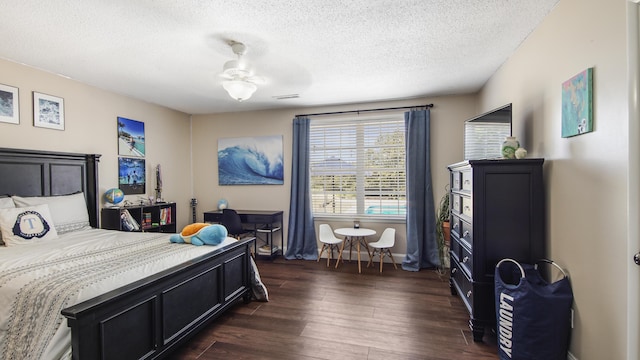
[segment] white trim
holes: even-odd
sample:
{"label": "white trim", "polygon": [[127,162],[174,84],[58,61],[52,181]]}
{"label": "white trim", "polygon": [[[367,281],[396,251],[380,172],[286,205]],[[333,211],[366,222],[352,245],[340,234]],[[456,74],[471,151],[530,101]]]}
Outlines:
{"label": "white trim", "polygon": [[[578,358],[574,356],[571,352],[568,352],[567,355],[567,360],[578,360]],[[640,1],[640,0],[637,0],[639,1]]]}
{"label": "white trim", "polygon": [[627,159],[628,167],[627,182],[628,186],[627,221],[627,276],[627,300],[626,359],[640,359],[640,269],[632,260],[633,255],[640,250],[640,240],[638,236],[640,232],[640,225],[638,221],[640,217],[640,165],[637,160],[637,155],[640,151],[640,74],[638,70],[640,63],[640,6],[637,5],[640,0],[631,0],[627,4],[627,34],[628,44],[627,48],[628,66],[628,152]]}
{"label": "white trim", "polygon": [[193,154],[193,136],[192,119],[192,115],[189,115],[189,130],[190,142],[189,146],[190,156],[190,169],[191,185],[190,183],[191,189],[191,198],[194,198],[194,185]]}

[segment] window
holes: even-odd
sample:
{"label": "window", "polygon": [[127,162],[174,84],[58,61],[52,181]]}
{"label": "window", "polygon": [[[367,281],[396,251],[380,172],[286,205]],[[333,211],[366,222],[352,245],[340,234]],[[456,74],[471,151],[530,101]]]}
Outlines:
{"label": "window", "polygon": [[314,216],[349,215],[356,215],[360,217],[374,217],[378,216],[404,218],[406,213],[405,127],[402,113],[381,118],[360,120],[312,120],[310,127],[310,168],[311,192]]}

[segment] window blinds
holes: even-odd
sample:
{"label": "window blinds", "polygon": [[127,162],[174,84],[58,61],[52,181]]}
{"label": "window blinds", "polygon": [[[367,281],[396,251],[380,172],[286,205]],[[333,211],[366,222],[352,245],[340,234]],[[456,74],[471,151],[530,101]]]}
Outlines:
{"label": "window blinds", "polygon": [[404,120],[401,114],[374,119],[360,120],[312,120],[310,128],[310,167],[311,191],[314,215],[346,214],[364,216],[374,216],[379,215],[404,217],[406,210],[406,201]]}

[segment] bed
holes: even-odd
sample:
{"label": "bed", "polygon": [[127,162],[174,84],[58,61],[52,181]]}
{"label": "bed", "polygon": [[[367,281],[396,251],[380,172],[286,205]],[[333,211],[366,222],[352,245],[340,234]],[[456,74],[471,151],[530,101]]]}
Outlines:
{"label": "bed", "polygon": [[[0,203],[10,204],[9,198],[25,213],[29,210],[55,224],[54,229],[38,240],[22,244],[9,237],[3,239],[9,246],[0,248],[0,357],[6,359],[41,358],[108,359],[151,359],[164,357],[198,331],[240,300],[250,301],[252,297],[265,300],[266,295],[250,252],[254,239],[235,240],[229,237],[217,246],[198,246],[169,243],[169,234],[155,233],[132,233],[98,229],[98,169],[99,155],[51,152],[0,148],[0,197]],[[82,222],[68,221],[72,214],[77,213],[79,199],[86,208]],[[0,210],[0,226],[5,234],[8,214],[11,210]],[[60,202],[67,206],[74,201],[74,210],[60,211]],[[53,239],[45,239],[56,229],[60,230]],[[42,280],[54,276],[56,280],[48,283]]]}

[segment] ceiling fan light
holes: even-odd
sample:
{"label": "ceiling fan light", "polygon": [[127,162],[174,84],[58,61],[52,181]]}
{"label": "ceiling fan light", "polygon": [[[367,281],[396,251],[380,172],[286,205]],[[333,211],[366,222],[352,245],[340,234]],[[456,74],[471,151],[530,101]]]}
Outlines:
{"label": "ceiling fan light", "polygon": [[257,89],[257,86],[254,84],[246,81],[240,80],[231,80],[223,82],[223,87],[233,99],[240,101],[248,100]]}
{"label": "ceiling fan light", "polygon": [[252,71],[247,63],[241,60],[230,60],[225,63],[223,67],[223,72],[226,76],[233,77],[240,76],[244,77],[248,77],[252,75]]}

